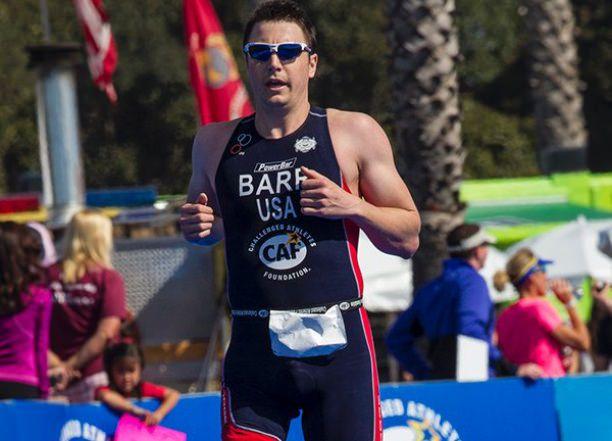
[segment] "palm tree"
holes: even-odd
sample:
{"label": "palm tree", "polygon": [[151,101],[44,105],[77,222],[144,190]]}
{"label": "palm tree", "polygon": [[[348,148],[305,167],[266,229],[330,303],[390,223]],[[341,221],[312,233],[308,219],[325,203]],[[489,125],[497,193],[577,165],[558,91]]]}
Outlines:
{"label": "palm tree", "polygon": [[548,172],[563,169],[585,168],[585,148],[587,141],[587,134],[582,108],[581,83],[579,79],[577,49],[574,37],[575,23],[570,0],[525,0],[526,25],[529,37],[529,51],[531,60],[530,83],[534,100],[538,150],[543,171]]}
{"label": "palm tree", "polygon": [[464,207],[459,198],[465,152],[462,146],[456,63],[460,56],[457,33],[453,23],[455,0],[387,0],[388,12],[390,23],[388,38],[391,50],[392,105],[395,123],[397,165],[401,175],[409,185],[422,218],[421,246],[413,259],[413,282],[416,289],[441,273],[441,260],[447,255],[445,239],[448,232],[463,221]]}

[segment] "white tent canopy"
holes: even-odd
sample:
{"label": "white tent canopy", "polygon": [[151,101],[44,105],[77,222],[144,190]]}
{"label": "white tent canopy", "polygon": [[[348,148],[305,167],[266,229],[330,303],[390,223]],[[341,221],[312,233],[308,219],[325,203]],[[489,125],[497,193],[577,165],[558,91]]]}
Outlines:
{"label": "white tent canopy", "polygon": [[364,233],[360,232],[358,252],[358,260],[364,281],[364,304],[367,310],[374,312],[380,312],[403,311],[408,307],[412,298],[412,272],[411,261],[379,251],[371,242]]}
{"label": "white tent canopy", "polygon": [[[364,281],[364,305],[371,312],[397,312],[405,310],[411,303],[413,293],[411,261],[395,256],[383,253],[374,246],[363,232],[360,232],[358,258]],[[495,290],[492,280],[495,272],[505,267],[506,254],[490,246],[489,256],[485,266],[481,272],[487,283],[492,300],[496,302],[508,300],[516,296],[513,288],[509,284],[501,293]]]}
{"label": "white tent canopy", "polygon": [[566,278],[577,284],[584,277],[590,276],[596,279],[612,282],[612,258],[604,253],[605,248],[602,244],[602,237],[605,238],[612,228],[612,220],[588,221],[582,217],[574,221],[537,236],[525,239],[512,247],[507,251],[509,257],[520,248],[527,247],[540,257],[546,259],[554,260],[554,264],[549,266],[548,273],[550,277]]}

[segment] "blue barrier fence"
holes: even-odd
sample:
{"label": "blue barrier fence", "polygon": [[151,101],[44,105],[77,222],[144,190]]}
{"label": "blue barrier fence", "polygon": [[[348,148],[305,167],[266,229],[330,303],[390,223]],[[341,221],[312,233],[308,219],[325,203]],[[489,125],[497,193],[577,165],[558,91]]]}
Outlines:
{"label": "blue barrier fence", "polygon": [[[518,440],[559,441],[612,440],[612,376],[602,375],[538,381],[532,384],[519,379],[501,379],[480,383],[461,383],[449,382],[385,385],[381,389],[381,401],[386,441],[440,440],[459,441],[513,441]],[[0,439],[19,441],[44,440],[55,441],[105,441],[114,431],[119,416],[100,404],[69,405],[41,402],[0,401]],[[176,408],[163,420],[163,425],[187,433],[189,440],[220,440],[220,400],[218,394],[196,394],[182,397]],[[287,441],[303,441],[298,420],[294,420]],[[144,400],[142,406],[153,410],[158,405],[153,400]]]}

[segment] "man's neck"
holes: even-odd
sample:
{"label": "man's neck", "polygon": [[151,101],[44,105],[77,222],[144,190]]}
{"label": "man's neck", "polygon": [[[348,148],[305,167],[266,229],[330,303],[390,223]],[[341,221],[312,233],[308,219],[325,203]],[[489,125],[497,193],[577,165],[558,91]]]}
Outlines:
{"label": "man's neck", "polygon": [[476,258],[472,257],[465,260],[467,263],[477,271],[480,271],[483,267],[483,266]]}
{"label": "man's neck", "polygon": [[304,122],[308,116],[310,105],[307,100],[297,107],[290,108],[288,107],[265,107],[261,106],[256,113],[255,118],[255,126],[259,134],[265,138],[270,139],[278,139],[288,135],[296,131]]}

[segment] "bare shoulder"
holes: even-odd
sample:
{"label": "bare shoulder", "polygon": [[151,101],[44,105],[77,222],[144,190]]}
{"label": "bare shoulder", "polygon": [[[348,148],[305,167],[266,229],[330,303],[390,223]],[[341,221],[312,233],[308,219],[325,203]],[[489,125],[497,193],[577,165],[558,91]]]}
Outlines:
{"label": "bare shoulder", "polygon": [[224,148],[228,141],[232,133],[240,121],[240,119],[236,119],[231,121],[210,123],[199,127],[195,138],[194,147],[200,149],[204,149],[207,153],[211,153],[217,150]]}
{"label": "bare shoulder", "polygon": [[360,158],[369,157],[391,152],[391,146],[388,138],[382,127],[374,118],[367,114],[359,112],[354,112],[335,109],[328,109],[328,121],[332,138],[355,149],[354,153],[356,158]]}
{"label": "bare shoulder", "polygon": [[330,126],[337,130],[345,131],[356,136],[371,132],[373,130],[382,130],[382,129],[376,120],[369,115],[361,112],[353,112],[330,108],[327,112]]}
{"label": "bare shoulder", "polygon": [[201,126],[198,130],[194,141],[192,158],[194,170],[203,169],[210,175],[216,168],[220,160],[226,145],[231,135],[240,121],[240,119],[236,119],[231,121],[211,123]]}

